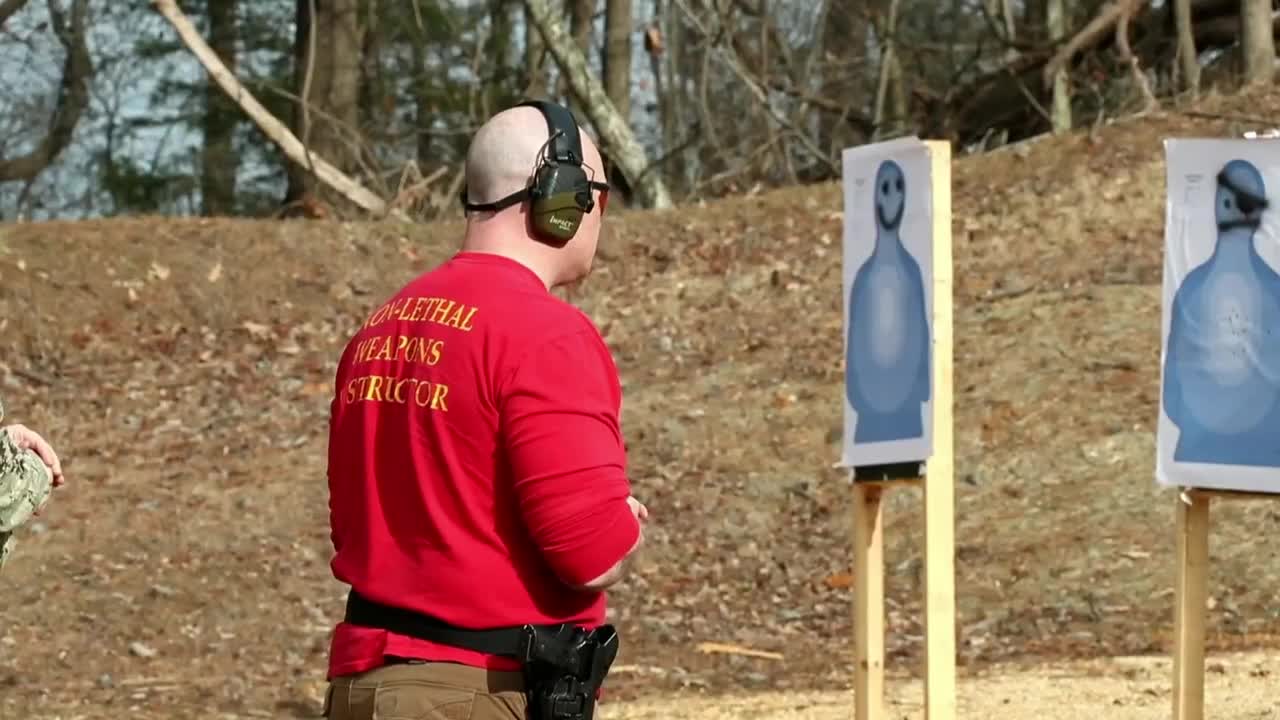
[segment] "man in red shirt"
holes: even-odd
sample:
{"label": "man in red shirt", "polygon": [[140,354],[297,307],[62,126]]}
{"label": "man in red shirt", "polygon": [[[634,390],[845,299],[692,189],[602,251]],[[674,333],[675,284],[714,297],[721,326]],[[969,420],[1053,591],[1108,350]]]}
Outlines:
{"label": "man in red shirt", "polygon": [[339,359],[331,409],[328,476],[334,576],[351,587],[346,616],[332,636],[326,716],[334,719],[383,717],[553,720],[527,706],[526,673],[511,640],[524,625],[595,628],[605,623],[605,590],[624,576],[626,562],[641,544],[647,510],[631,496],[619,419],[622,387],[604,339],[586,315],[549,291],[590,272],[609,187],[590,178],[603,175],[600,153],[564,107],[534,104],[503,110],[477,131],[467,155],[464,203],[469,215],[460,253],[412,281],[368,316]]}

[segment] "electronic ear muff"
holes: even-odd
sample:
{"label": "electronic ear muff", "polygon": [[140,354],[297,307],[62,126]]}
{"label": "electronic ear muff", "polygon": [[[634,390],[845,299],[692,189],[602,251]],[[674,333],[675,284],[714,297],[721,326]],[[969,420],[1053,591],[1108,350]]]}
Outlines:
{"label": "electronic ear muff", "polygon": [[559,104],[538,100],[527,100],[514,107],[529,106],[539,110],[547,122],[550,138],[540,151],[538,162],[529,185],[524,189],[492,203],[474,204],[467,202],[465,188],[462,195],[463,207],[468,211],[498,211],[527,199],[530,203],[530,225],[535,237],[557,246],[565,244],[575,235],[583,217],[594,209],[593,191],[609,192],[607,183],[591,181],[583,165],[583,155],[578,125],[571,111]]}

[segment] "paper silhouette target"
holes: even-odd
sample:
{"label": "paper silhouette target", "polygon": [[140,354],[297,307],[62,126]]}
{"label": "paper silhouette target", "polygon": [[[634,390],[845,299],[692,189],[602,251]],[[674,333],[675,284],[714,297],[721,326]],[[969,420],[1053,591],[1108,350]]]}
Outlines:
{"label": "paper silhouette target", "polygon": [[842,464],[852,467],[926,461],[932,450],[932,185],[929,150],[919,139],[911,138],[847,149],[843,154],[844,212],[844,246],[845,416]]}
{"label": "paper silhouette target", "polygon": [[1157,480],[1163,484],[1216,489],[1280,493],[1280,272],[1280,207],[1280,141],[1263,140],[1166,140],[1168,187],[1163,306],[1161,394],[1157,444]]}

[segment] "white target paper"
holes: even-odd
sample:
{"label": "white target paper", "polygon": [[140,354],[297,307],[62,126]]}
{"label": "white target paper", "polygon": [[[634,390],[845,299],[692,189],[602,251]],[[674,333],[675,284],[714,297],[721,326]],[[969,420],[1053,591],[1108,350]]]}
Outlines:
{"label": "white target paper", "polygon": [[932,220],[932,182],[929,148],[915,137],[846,149],[843,153],[844,229],[843,248],[843,287],[845,363],[843,465],[849,467],[926,461],[932,452],[933,345]]}
{"label": "white target paper", "polygon": [[1259,492],[1280,492],[1280,273],[1280,140],[1187,139],[1166,141],[1167,181],[1166,225],[1162,323],[1161,387],[1157,437],[1157,482],[1165,485]]}

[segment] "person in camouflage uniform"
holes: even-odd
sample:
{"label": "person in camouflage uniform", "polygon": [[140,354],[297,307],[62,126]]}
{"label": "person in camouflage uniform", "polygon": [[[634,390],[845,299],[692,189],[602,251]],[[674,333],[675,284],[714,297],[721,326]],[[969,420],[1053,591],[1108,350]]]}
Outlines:
{"label": "person in camouflage uniform", "polygon": [[[60,461],[51,446],[40,435],[21,424],[0,427],[0,569],[14,548],[13,532],[41,510],[53,489],[64,482]],[[0,403],[0,421],[4,415],[3,403]]]}

